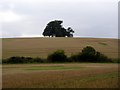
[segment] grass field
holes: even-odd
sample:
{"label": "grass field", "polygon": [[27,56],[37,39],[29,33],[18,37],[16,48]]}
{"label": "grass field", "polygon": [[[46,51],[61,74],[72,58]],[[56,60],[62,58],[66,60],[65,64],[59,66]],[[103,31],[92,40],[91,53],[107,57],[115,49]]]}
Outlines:
{"label": "grass field", "polygon": [[111,58],[118,58],[118,40],[116,39],[105,39],[89,38],[8,38],[10,39],[7,38],[3,39],[2,40],[2,50],[3,58],[8,58],[12,56],[24,56],[37,57],[46,58],[48,54],[49,54],[56,50],[60,49],[65,50],[65,52],[69,57],[71,54],[75,54],[81,51],[84,47],[88,46],[92,46],[93,47],[100,52],[106,55]]}
{"label": "grass field", "polygon": [[[49,64],[45,63],[47,64],[4,64],[2,68],[2,77],[3,83],[2,81],[3,88],[118,88],[118,64],[106,63],[65,63]],[[2,56],[4,59],[13,56],[24,56],[37,57],[46,58],[48,54],[49,54],[56,50],[60,49],[65,50],[65,53],[69,56],[72,54],[77,54],[75,53],[81,52],[82,49],[87,46],[91,46],[95,48],[98,51],[106,55],[111,58],[118,58],[118,40],[116,39],[106,39],[86,38],[8,38],[2,39]]]}
{"label": "grass field", "polygon": [[3,65],[3,88],[118,88],[118,65],[116,64],[109,64],[105,63],[101,64],[97,63],[67,63],[65,64],[13,64]]}

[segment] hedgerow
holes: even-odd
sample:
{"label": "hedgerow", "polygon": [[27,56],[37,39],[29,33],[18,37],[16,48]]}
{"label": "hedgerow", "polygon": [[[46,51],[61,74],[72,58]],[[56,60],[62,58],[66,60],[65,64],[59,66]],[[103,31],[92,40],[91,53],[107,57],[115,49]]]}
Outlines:
{"label": "hedgerow", "polygon": [[9,63],[12,64],[17,63],[15,64],[20,63],[46,63],[61,62],[113,62],[112,59],[109,58],[103,54],[97,51],[92,47],[90,46],[86,46],[88,47],[83,48],[82,52],[80,52],[76,54],[72,55],[69,57],[67,57],[67,54],[66,56],[64,50],[58,50],[48,55],[47,59],[44,59],[37,57],[38,58],[26,57],[15,56],[2,60],[2,63],[7,63],[5,64]]}

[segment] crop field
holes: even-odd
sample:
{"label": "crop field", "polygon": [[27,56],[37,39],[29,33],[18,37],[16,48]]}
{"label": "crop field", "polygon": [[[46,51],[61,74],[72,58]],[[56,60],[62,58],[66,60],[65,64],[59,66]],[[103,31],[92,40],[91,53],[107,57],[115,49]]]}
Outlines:
{"label": "crop field", "polygon": [[118,64],[97,63],[61,63],[57,64],[11,64],[3,65],[3,73],[2,77],[3,83],[3,88],[118,88]]}
{"label": "crop field", "polygon": [[3,53],[2,57],[4,58],[8,58],[12,56],[24,56],[37,57],[46,58],[48,54],[49,54],[56,50],[61,49],[65,51],[66,55],[70,56],[71,54],[75,54],[79,52],[81,52],[82,49],[87,46],[91,46],[95,48],[98,51],[106,55],[111,58],[118,58],[118,40],[116,39],[106,39],[90,38],[8,38],[10,39],[7,38],[3,39],[2,40],[2,55]]}
{"label": "crop field", "polygon": [[[43,64],[3,64],[2,67],[2,87],[5,88],[118,88],[118,64],[112,63],[49,63],[45,63]],[[64,50],[66,55],[69,56],[72,54],[77,54],[75,53],[81,52],[82,49],[87,46],[91,46],[95,48],[98,51],[106,55],[111,58],[118,58],[118,40],[116,39],[107,39],[87,38],[6,38],[2,39],[2,55],[3,59],[8,58],[14,56],[25,56],[46,58],[49,54],[56,50],[60,49]]]}

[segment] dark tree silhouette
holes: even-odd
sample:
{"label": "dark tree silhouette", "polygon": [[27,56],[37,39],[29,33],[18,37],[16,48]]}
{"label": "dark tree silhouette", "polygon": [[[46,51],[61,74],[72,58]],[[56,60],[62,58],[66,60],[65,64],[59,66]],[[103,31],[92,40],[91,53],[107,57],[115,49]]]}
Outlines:
{"label": "dark tree silhouette", "polygon": [[74,33],[73,29],[70,27],[69,26],[67,30],[66,30],[68,38],[69,37],[73,37],[73,33]]}
{"label": "dark tree silhouette", "polygon": [[73,29],[70,27],[67,28],[69,29],[65,29],[61,24],[64,22],[60,20],[56,20],[54,21],[49,22],[44,30],[43,35],[44,36],[50,36],[48,37],[52,36],[53,38],[53,36],[58,37],[67,37],[65,36],[69,37],[73,37],[73,33],[74,33]]}

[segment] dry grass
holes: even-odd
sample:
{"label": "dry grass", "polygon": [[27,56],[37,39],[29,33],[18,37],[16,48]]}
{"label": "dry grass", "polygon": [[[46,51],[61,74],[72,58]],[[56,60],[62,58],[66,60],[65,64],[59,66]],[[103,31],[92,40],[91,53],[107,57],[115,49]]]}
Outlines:
{"label": "dry grass", "polygon": [[[82,64],[78,63],[73,63],[69,64],[13,64],[3,65],[3,71],[2,75],[3,83],[3,88],[56,88],[84,88],[117,88],[118,86],[118,65],[116,64],[112,64],[86,63],[87,64],[83,63]],[[8,39],[4,39],[2,40],[3,58],[7,58],[13,56],[22,56],[39,57],[46,58],[46,56],[56,50],[61,49],[65,50],[66,54],[69,55],[80,52],[83,48],[87,46],[91,46],[95,48],[97,50],[112,58],[117,58],[118,56],[118,40],[116,39],[106,39],[78,38],[21,38],[10,38]]]}
{"label": "dry grass", "polygon": [[[108,64],[90,63],[81,63],[83,64],[77,63],[69,64],[26,64],[10,65],[12,64],[7,65],[3,65],[3,88],[117,88],[118,86],[118,65],[116,64]],[[69,68],[74,67],[78,67],[76,70],[76,68],[64,70],[64,69],[55,69],[53,68],[49,70],[29,70],[30,68],[37,67],[52,67],[54,66],[56,68],[58,65],[58,67],[60,66]]]}
{"label": "dry grass", "polygon": [[69,55],[80,52],[83,48],[87,46],[91,46],[95,48],[97,50],[103,53],[109,57],[113,58],[117,58],[118,56],[118,40],[116,39],[101,39],[85,38],[10,38],[12,39],[8,38],[10,39],[2,39],[3,47],[2,45],[3,53],[3,58],[7,58],[13,56],[24,56],[39,57],[46,58],[46,56],[50,53],[51,53],[56,50],[61,49],[65,50],[66,54]]}

